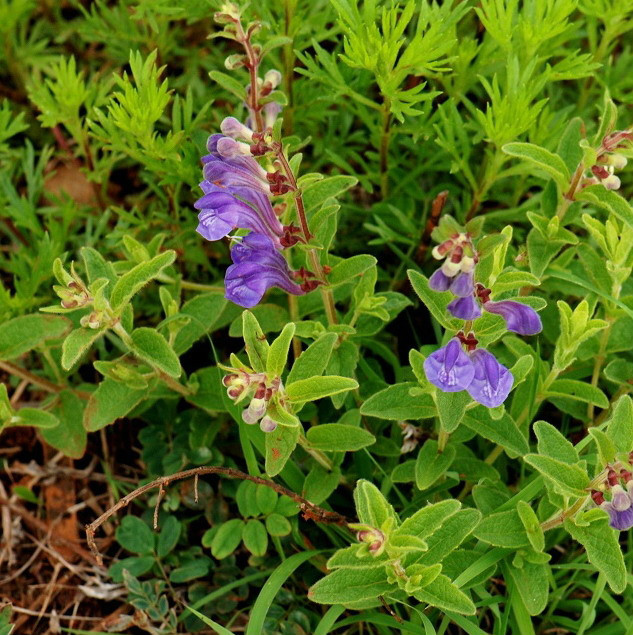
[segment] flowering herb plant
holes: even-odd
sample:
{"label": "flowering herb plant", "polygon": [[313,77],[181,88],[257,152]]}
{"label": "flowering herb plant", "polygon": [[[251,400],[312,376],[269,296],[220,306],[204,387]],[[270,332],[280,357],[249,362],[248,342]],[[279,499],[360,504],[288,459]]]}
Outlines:
{"label": "flowering herb plant", "polygon": [[[263,0],[259,3],[134,1],[78,3],[65,32],[65,7],[39,9],[29,0],[0,0],[0,79],[10,88],[0,104],[0,430],[9,449],[0,487],[5,532],[16,506],[4,495],[13,468],[35,479],[12,490],[31,511],[19,506],[21,519],[51,512],[47,479],[82,474],[104,459],[98,494],[81,506],[87,544],[74,554],[102,567],[81,576],[76,606],[94,612],[94,598],[128,603],[107,627],[122,632],[135,626],[154,634],[197,631],[298,634],[411,632],[532,635],[537,632],[632,634],[633,431],[633,208],[627,159],[633,156],[630,74],[633,7],[609,0],[542,0],[439,3],[424,0]],[[29,453],[44,464],[54,450],[76,466],[25,468]],[[7,554],[18,548],[20,532],[12,529]],[[0,611],[0,634],[10,632],[8,613]]]}

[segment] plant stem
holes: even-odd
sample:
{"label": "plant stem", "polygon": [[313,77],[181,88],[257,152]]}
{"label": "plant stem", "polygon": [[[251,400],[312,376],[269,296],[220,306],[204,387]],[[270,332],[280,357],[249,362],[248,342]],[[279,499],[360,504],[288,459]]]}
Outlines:
{"label": "plant stem", "polygon": [[[276,156],[282,167],[290,185],[294,192],[294,197],[298,218],[305,243],[308,243],[312,236],[310,232],[301,191],[297,184],[294,174],[283,152],[283,148],[280,145],[276,150]],[[327,279],[318,255],[316,249],[312,248],[308,250],[308,257],[312,268],[317,278],[322,283],[320,290],[327,318],[329,324],[337,324],[337,319],[334,300],[332,292],[327,286]]]}
{"label": "plant stem", "polygon": [[319,463],[326,469],[329,471],[332,469],[333,465],[332,460],[322,452],[311,447],[307,439],[301,432],[298,438],[298,444]]}
{"label": "plant stem", "polygon": [[64,390],[69,389],[82,399],[89,399],[91,395],[87,392],[72,389],[66,386],[57,385],[50,381],[34,374],[27,370],[13,364],[7,361],[0,361],[0,368],[6,372],[28,381],[33,384],[37,385],[48,392],[56,394]]}
{"label": "plant stem", "polygon": [[565,510],[560,514],[549,520],[540,524],[543,531],[548,531],[563,524],[566,519],[574,516],[586,503],[589,497],[584,497],[579,499],[569,508]]}
{"label": "plant stem", "polygon": [[245,64],[249,72],[250,84],[250,89],[248,97],[249,107],[254,120],[255,128],[256,132],[262,132],[264,128],[263,118],[261,112],[261,105],[259,104],[258,71],[260,61],[253,48],[251,41],[251,34],[244,32],[241,21],[237,20],[236,26],[238,41],[243,45],[248,59]]}
{"label": "plant stem", "polygon": [[389,189],[389,178],[388,169],[389,149],[391,132],[390,127],[391,119],[390,102],[389,98],[385,98],[382,107],[382,125],[379,148],[380,164],[380,173],[381,195],[383,200],[388,197]]}
{"label": "plant stem", "polygon": [[216,474],[227,477],[250,481],[271,488],[279,494],[287,496],[300,505],[304,518],[318,522],[347,525],[348,521],[344,516],[336,512],[323,509],[287,488],[262,477],[252,476],[233,468],[212,466],[204,466],[161,477],[136,489],[121,499],[113,506],[86,527],[87,542],[99,565],[103,564],[102,557],[97,548],[94,537],[96,530],[112,516],[131,502],[146,492],[158,487],[161,491],[172,482],[209,474]]}

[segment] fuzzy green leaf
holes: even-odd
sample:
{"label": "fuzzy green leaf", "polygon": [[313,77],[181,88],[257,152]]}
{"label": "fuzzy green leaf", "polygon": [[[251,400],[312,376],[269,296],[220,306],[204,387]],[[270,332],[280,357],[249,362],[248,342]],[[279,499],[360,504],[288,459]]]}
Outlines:
{"label": "fuzzy green leaf", "polygon": [[444,452],[439,452],[437,440],[428,439],[419,451],[416,461],[415,474],[416,486],[421,490],[427,489],[432,485],[444,474],[451,464],[455,456],[455,448],[450,445],[444,448]]}
{"label": "fuzzy green leaf", "polygon": [[358,384],[356,380],[350,378],[330,375],[298,380],[287,386],[286,391],[289,401],[297,403],[312,401],[340,393],[358,388]]}
{"label": "fuzzy green leaf", "polygon": [[313,448],[331,452],[356,451],[375,443],[376,439],[371,433],[363,428],[350,425],[332,423],[330,424],[322,424],[309,428],[306,435],[308,440]]}
{"label": "fuzzy green leaf", "polygon": [[15,358],[36,347],[45,340],[58,338],[66,334],[72,326],[71,321],[64,317],[53,315],[34,314],[17,317],[0,324],[0,360],[7,360]]}

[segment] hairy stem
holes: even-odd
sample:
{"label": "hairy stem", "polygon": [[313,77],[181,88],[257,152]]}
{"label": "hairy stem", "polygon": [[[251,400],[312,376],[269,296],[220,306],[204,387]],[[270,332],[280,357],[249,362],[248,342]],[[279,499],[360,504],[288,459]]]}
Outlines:
{"label": "hairy stem", "polygon": [[131,502],[148,491],[158,487],[161,492],[172,482],[210,474],[216,474],[230,478],[245,480],[271,488],[279,494],[287,496],[300,505],[304,518],[315,521],[346,526],[348,522],[347,518],[336,512],[330,511],[316,505],[289,489],[283,486],[261,477],[252,476],[233,468],[212,466],[207,466],[192,469],[161,477],[134,490],[121,499],[113,506],[86,527],[87,542],[99,565],[103,565],[103,559],[96,545],[94,536],[98,528],[112,516]]}

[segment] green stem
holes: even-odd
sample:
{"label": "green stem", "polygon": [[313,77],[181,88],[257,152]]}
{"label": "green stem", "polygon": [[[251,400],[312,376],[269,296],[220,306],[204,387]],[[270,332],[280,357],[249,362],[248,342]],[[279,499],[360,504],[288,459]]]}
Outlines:
{"label": "green stem", "polygon": [[301,432],[298,438],[298,444],[320,464],[329,471],[333,468],[333,461],[322,452],[311,447],[307,439]]}
{"label": "green stem", "polygon": [[381,196],[383,200],[388,197],[389,189],[389,176],[388,169],[389,149],[391,133],[390,125],[391,121],[390,100],[385,97],[382,107],[382,124],[379,148],[380,170]]}
{"label": "green stem", "polygon": [[586,504],[588,497],[584,497],[577,500],[575,504],[571,507],[565,510],[560,514],[549,520],[540,524],[543,531],[547,531],[557,527],[563,524],[565,520],[572,517]]}

